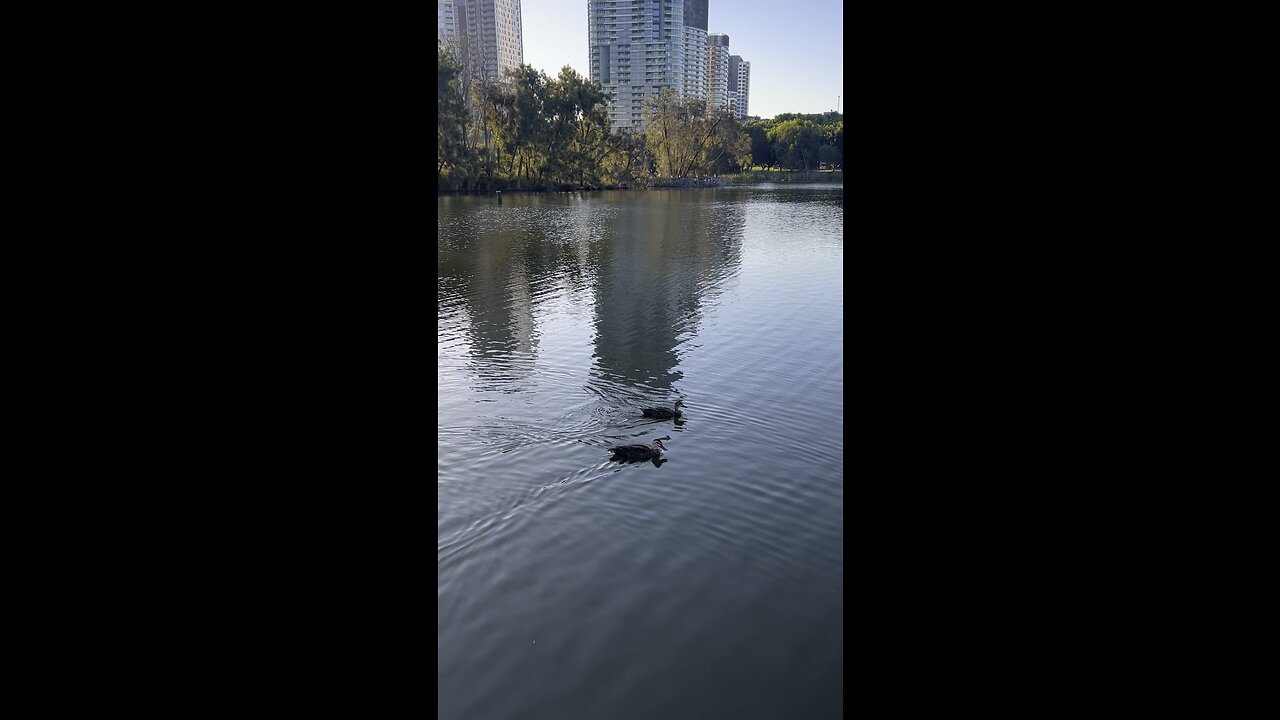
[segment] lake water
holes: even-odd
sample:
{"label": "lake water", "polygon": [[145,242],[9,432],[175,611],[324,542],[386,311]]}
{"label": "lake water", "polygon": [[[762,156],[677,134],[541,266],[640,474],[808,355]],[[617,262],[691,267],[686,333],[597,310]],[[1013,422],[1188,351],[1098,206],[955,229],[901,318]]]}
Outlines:
{"label": "lake water", "polygon": [[[438,711],[444,719],[839,718],[843,705],[843,185],[759,185],[720,189],[541,194],[438,198]],[[670,435],[662,461],[612,462],[608,446],[644,442]],[[680,421],[643,419],[637,409],[682,399],[685,403]]]}

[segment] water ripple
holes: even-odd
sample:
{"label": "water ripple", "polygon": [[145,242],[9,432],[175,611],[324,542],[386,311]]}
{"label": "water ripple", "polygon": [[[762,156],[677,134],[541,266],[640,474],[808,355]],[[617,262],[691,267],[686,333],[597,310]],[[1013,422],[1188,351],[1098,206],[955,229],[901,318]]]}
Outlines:
{"label": "water ripple", "polygon": [[[713,699],[706,716],[743,716],[766,707],[775,716],[822,716],[808,704],[840,661],[843,586],[843,189],[762,187],[632,193],[511,194],[499,206],[493,198],[441,198],[438,231],[438,640],[441,717],[653,717],[680,713],[650,689],[660,684],[679,696]],[[670,435],[662,464],[614,462],[607,448]],[[639,408],[673,403],[686,400],[681,421],[642,418]]]}

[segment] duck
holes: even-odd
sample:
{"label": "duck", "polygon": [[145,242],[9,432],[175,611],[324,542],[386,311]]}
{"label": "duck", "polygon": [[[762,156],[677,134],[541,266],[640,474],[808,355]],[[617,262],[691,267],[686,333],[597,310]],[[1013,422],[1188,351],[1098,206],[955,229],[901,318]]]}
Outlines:
{"label": "duck", "polygon": [[661,418],[666,419],[679,418],[683,415],[680,409],[683,405],[683,400],[679,399],[675,403],[673,408],[659,407],[642,409],[642,415],[646,417]]}
{"label": "duck", "polygon": [[639,444],[615,446],[608,449],[617,457],[628,460],[657,459],[665,449],[662,440],[671,438],[667,437],[653,440],[650,445]]}

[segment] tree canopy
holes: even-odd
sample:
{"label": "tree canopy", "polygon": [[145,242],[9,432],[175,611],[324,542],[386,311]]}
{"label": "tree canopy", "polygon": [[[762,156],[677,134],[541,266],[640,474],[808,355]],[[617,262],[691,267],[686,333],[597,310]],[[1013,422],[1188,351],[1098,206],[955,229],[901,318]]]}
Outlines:
{"label": "tree canopy", "polygon": [[824,164],[836,167],[843,167],[843,119],[841,114],[833,112],[808,115],[785,113],[769,120],[753,121],[745,127],[752,139],[751,151],[752,163],[764,167],[774,167],[798,170],[813,170]]}
{"label": "tree canopy", "polygon": [[647,102],[644,132],[610,132],[606,91],[566,65],[554,78],[525,64],[509,70],[500,78],[486,78],[477,59],[464,45],[438,48],[438,181],[440,189],[481,190],[500,188],[591,188],[664,178],[679,179],[742,171],[753,164],[811,170],[821,163],[842,164],[843,127],[840,115],[785,115],[744,125],[726,111],[710,108],[702,98],[678,98],[667,88]]}
{"label": "tree canopy", "polygon": [[[593,188],[605,179],[610,154],[626,151],[608,132],[605,94],[601,89],[566,65],[555,78],[524,64],[506,72],[501,79],[486,79],[467,65],[465,55],[441,50],[439,54],[440,102],[440,146],[439,186],[454,189],[484,189],[493,187],[567,185]],[[469,91],[455,78],[473,76]]]}
{"label": "tree canopy", "polygon": [[740,169],[750,162],[751,138],[727,111],[709,108],[703,98],[676,98],[669,89],[664,89],[650,102],[645,136],[650,152],[654,155],[659,177],[682,178],[715,174]]}

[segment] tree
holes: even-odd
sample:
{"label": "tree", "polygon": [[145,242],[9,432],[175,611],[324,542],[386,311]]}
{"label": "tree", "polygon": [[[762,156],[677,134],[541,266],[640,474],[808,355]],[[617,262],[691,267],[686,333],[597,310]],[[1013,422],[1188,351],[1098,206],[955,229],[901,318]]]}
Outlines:
{"label": "tree", "polygon": [[705,152],[705,170],[715,175],[742,170],[744,166],[749,167],[751,160],[751,136],[734,120],[730,119],[718,126],[712,135],[711,140]]}
{"label": "tree", "polygon": [[818,151],[823,139],[812,122],[804,119],[789,119],[776,125],[768,131],[767,137],[773,143],[776,156],[789,168],[807,170],[816,165]]}
{"label": "tree", "polygon": [[511,177],[518,178],[522,175],[527,180],[542,164],[543,155],[538,151],[545,146],[546,125],[544,112],[546,101],[548,79],[545,74],[527,65],[521,65],[508,73],[508,79],[511,84],[511,134],[507,139],[516,166]]}
{"label": "tree", "polygon": [[833,145],[828,145],[824,144],[819,147],[818,154],[818,161],[834,167],[839,164],[839,154]]}
{"label": "tree", "polygon": [[648,117],[645,134],[649,147],[657,162],[658,174],[663,176],[674,177],[678,167],[684,164],[682,152],[688,143],[686,128],[688,116],[695,115],[699,110],[692,105],[693,99],[688,99],[684,102],[677,99],[670,89],[662,89],[656,96],[646,101],[646,113]]}
{"label": "tree", "polygon": [[751,144],[751,163],[765,168],[770,167],[777,162],[772,145],[767,136],[768,127],[764,123],[751,123],[746,126],[746,131],[749,135]]}
{"label": "tree", "polygon": [[461,102],[458,93],[458,87],[461,68],[444,46],[438,46],[438,177],[442,179],[448,170],[456,166],[463,154],[465,139],[465,121],[466,111]]}
{"label": "tree", "polygon": [[598,149],[607,133],[606,97],[598,84],[591,82],[566,65],[562,69],[558,77],[548,82],[544,108],[547,125],[546,163],[539,174],[547,171],[549,179],[561,182],[575,182],[582,186],[587,186],[595,181],[600,153]]}
{"label": "tree", "polygon": [[608,179],[617,183],[631,183],[638,179],[649,176],[649,169],[653,162],[653,158],[648,148],[645,136],[624,130],[607,136],[604,141],[605,151],[602,161],[605,174]]}
{"label": "tree", "polygon": [[664,89],[647,104],[648,122],[645,133],[650,151],[656,159],[658,174],[665,177],[684,178],[694,175],[708,174],[739,166],[750,152],[750,139],[727,111],[722,109],[709,109],[702,97],[677,98],[670,89]]}
{"label": "tree", "polygon": [[502,78],[487,78],[465,42],[438,48],[438,180],[441,187],[466,190],[532,184],[536,187],[575,186],[589,189],[605,183],[629,183],[658,175],[675,178],[736,171],[755,162],[765,165],[787,162],[789,167],[808,167],[842,158],[843,126],[839,117],[793,115],[743,126],[725,111],[710,109],[702,98],[678,98],[664,89],[647,107],[649,121],[643,133],[610,132],[605,90],[566,65],[555,78],[524,64],[506,72]]}
{"label": "tree", "polygon": [[833,146],[837,153],[837,165],[842,168],[844,164],[843,159],[843,123],[841,120],[837,125],[837,130],[833,138]]}

